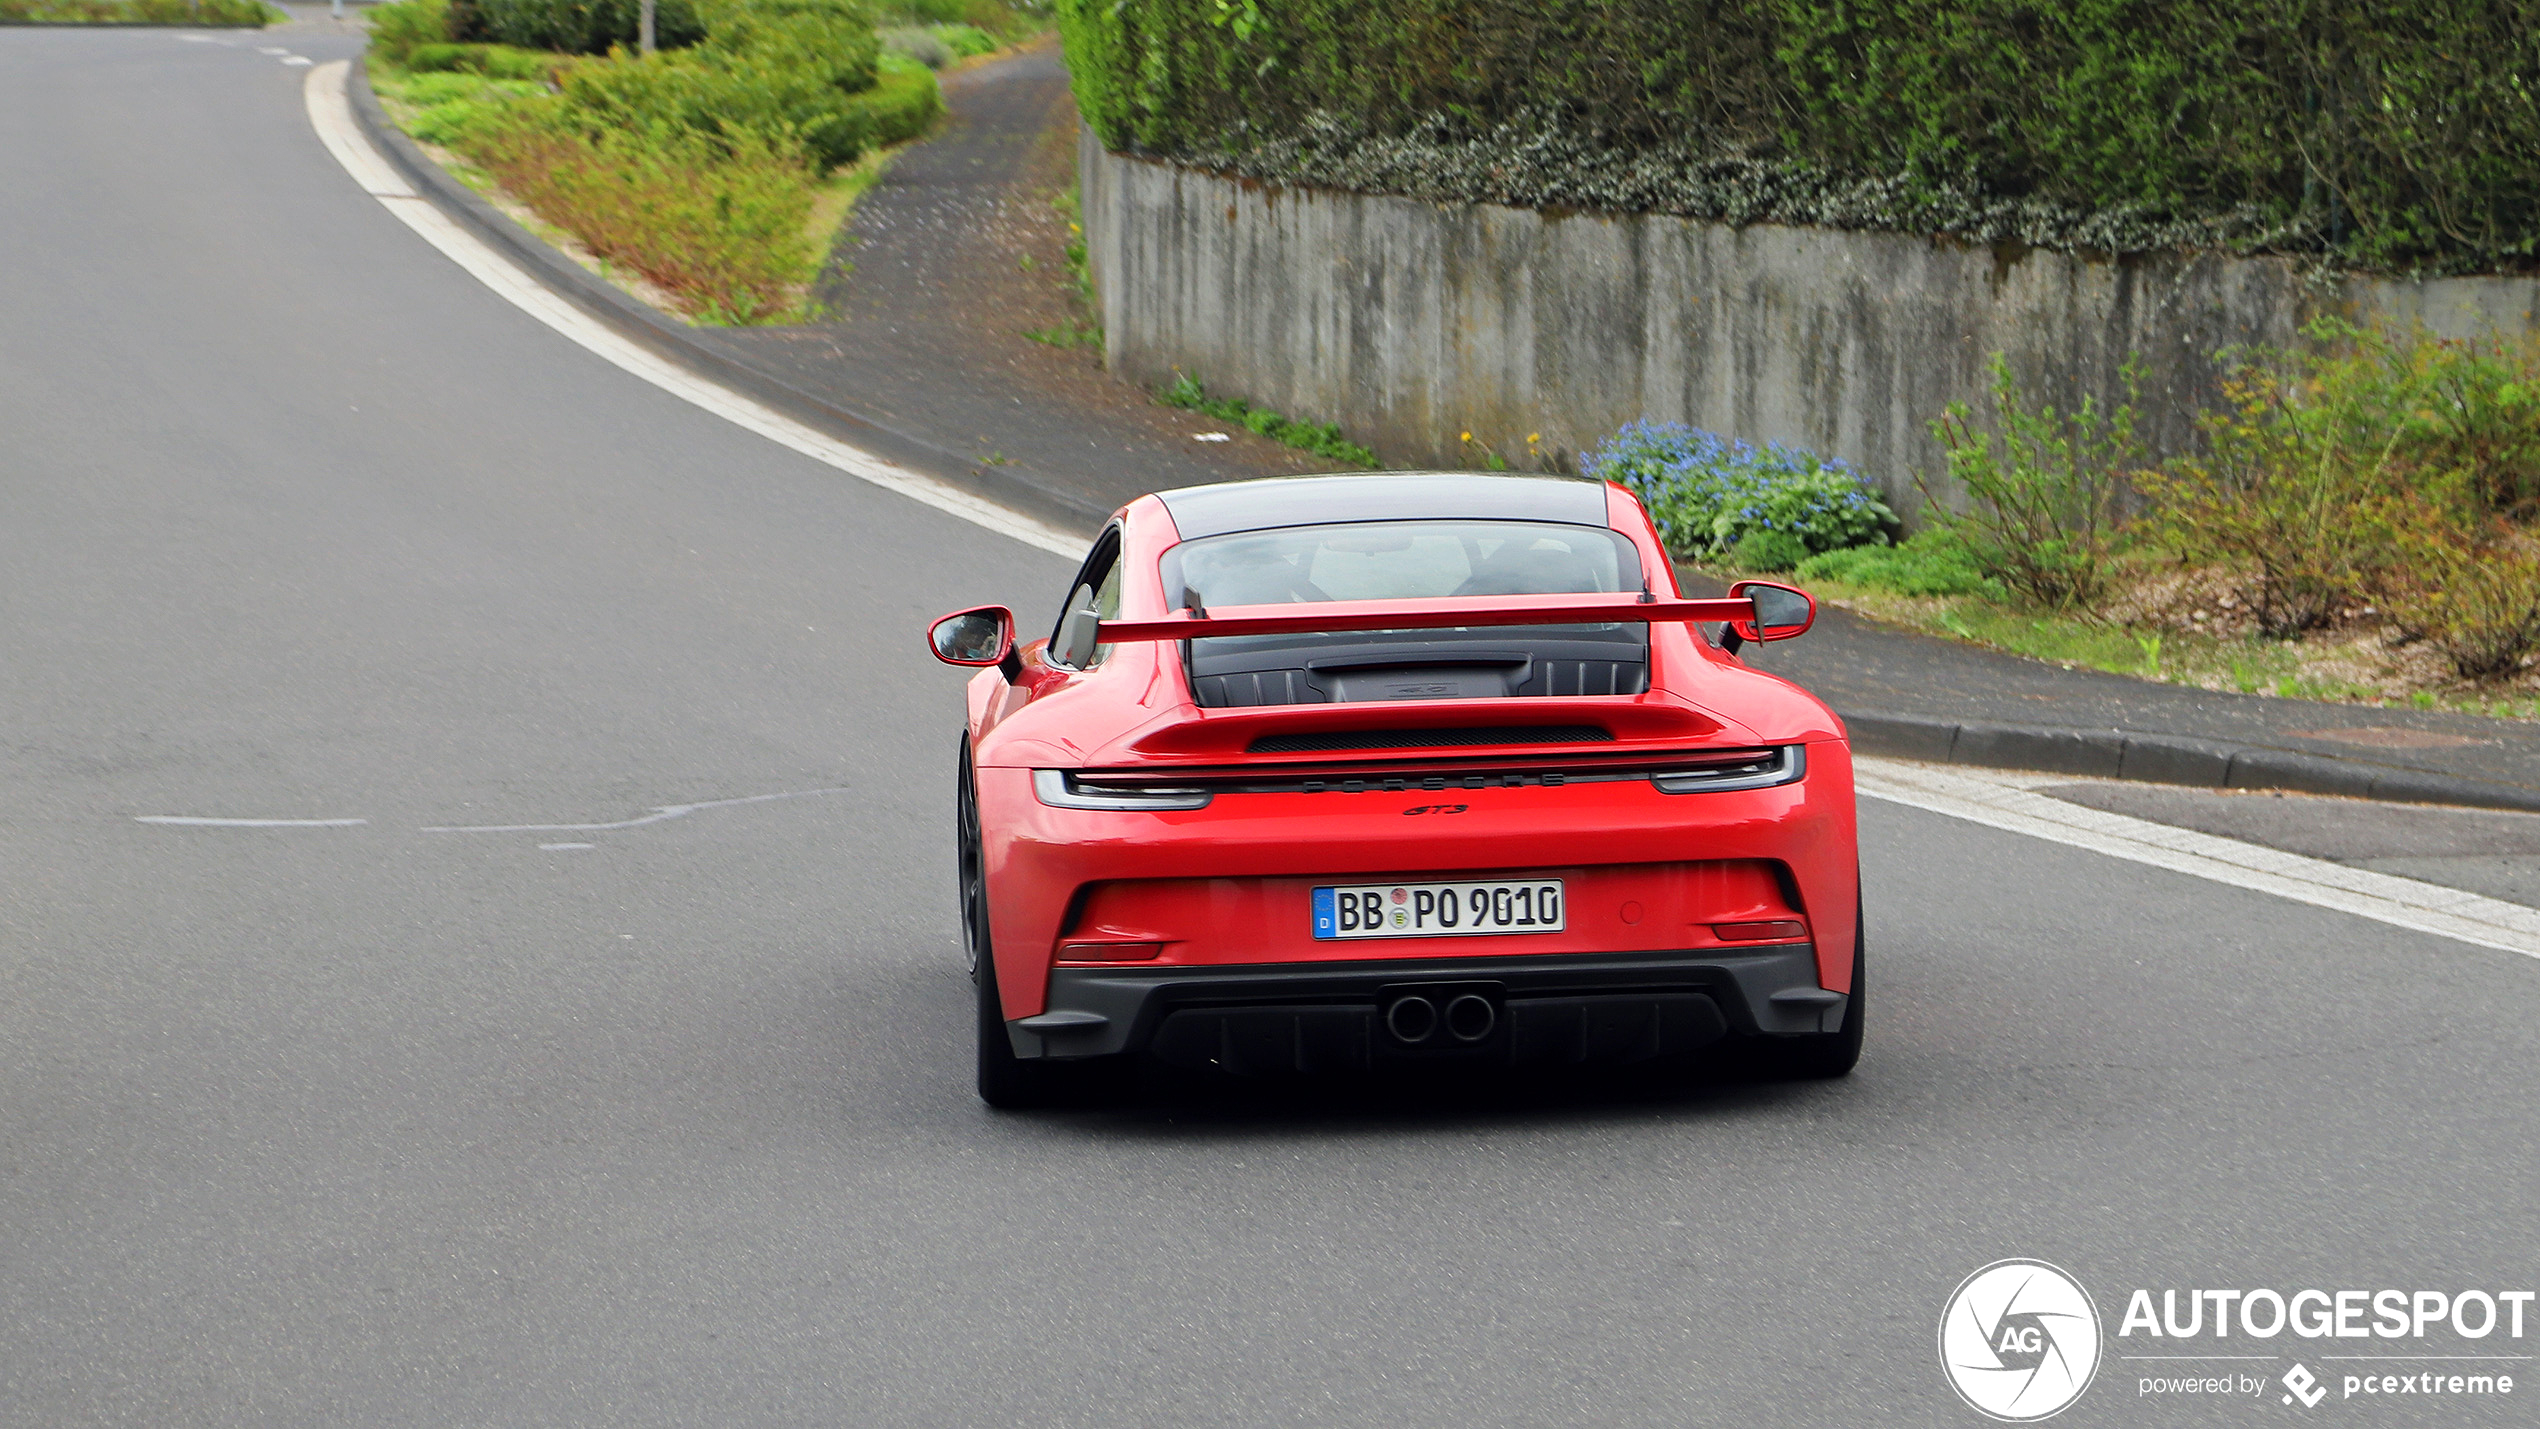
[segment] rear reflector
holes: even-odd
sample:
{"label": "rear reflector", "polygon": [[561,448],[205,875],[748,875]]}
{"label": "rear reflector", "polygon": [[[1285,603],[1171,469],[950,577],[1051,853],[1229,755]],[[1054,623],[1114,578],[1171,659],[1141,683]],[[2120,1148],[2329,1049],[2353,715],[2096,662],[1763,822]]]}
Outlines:
{"label": "rear reflector", "polygon": [[1101,942],[1072,941],[1060,944],[1058,957],[1062,961],[1132,961],[1151,960],[1159,956],[1164,946],[1160,941],[1136,942],[1105,941]]}
{"label": "rear reflector", "polygon": [[1787,941],[1804,939],[1807,935],[1805,924],[1795,920],[1762,921],[1712,924],[1712,931],[1723,941],[1746,942]]}

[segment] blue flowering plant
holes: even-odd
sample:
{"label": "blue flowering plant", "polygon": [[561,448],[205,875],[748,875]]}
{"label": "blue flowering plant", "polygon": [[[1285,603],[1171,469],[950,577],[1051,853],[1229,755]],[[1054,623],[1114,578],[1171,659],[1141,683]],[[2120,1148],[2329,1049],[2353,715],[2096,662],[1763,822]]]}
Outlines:
{"label": "blue flowering plant", "polygon": [[1881,543],[1898,524],[1891,510],[1846,463],[1775,443],[1759,446],[1679,423],[1643,421],[1630,424],[1582,457],[1582,470],[1592,478],[1615,481],[1634,493],[1647,509],[1669,549],[1687,560],[1731,562],[1747,569],[1783,571],[1815,553]]}

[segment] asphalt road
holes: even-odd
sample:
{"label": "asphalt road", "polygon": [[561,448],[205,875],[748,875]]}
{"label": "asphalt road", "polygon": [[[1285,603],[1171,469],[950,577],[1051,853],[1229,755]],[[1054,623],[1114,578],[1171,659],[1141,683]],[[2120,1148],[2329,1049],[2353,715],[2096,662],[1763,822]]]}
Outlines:
{"label": "asphalt road", "polygon": [[[1860,1072],[1840,1085],[1728,1084],[1642,1097],[1575,1092],[1141,1105],[1037,1116],[990,1115],[972,1098],[947,820],[959,679],[923,656],[922,621],[978,599],[1052,608],[1065,564],[860,484],[645,387],[507,307],[355,189],[311,137],[284,48],[335,58],[342,39],[0,29],[0,1422],[29,1425],[1978,1424],[1941,1378],[1933,1336],[1945,1296],[1985,1262],[2034,1255],[2073,1270],[2111,1318],[2108,1368],[2060,1424],[2226,1424],[2295,1413],[2272,1396],[2143,1398],[2113,1324],[2129,1287],[2532,1288],[2540,965],[1891,805],[1863,810],[1875,1021]],[[2504,1400],[2331,1400],[2317,1412],[2375,1423],[2530,1422],[2522,1392]],[[2281,1357],[2426,1348],[2369,1340],[2239,1343]],[[284,829],[146,824],[142,816],[366,821]]]}

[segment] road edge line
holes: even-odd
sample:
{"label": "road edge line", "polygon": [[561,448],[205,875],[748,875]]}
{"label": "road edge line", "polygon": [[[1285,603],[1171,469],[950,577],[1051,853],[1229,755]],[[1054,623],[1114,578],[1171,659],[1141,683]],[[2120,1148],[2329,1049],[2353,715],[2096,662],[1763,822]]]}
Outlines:
{"label": "road edge line", "polygon": [[1071,559],[1083,554],[1084,537],[987,500],[843,440],[648,348],[557,292],[403,181],[360,125],[346,90],[353,61],[336,60],[312,68],[304,85],[304,102],[322,145],[362,188],[417,234],[506,301],[603,360],[695,406],[851,476],[1029,546]]}
{"label": "road edge line", "polygon": [[1937,766],[1862,755],[1856,758],[1856,791],[1869,797],[2495,950],[2540,958],[2540,911],[2427,882],[2353,868],[2244,842],[2072,804],[2009,783]]}

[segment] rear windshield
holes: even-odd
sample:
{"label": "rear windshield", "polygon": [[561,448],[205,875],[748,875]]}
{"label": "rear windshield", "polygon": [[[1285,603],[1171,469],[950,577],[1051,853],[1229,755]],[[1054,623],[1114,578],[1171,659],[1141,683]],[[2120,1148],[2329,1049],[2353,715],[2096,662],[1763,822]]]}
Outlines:
{"label": "rear windshield", "polygon": [[[1641,588],[1638,551],[1626,538],[1604,528],[1558,523],[1444,519],[1330,524],[1228,534],[1187,541],[1166,553],[1161,571],[1169,603],[1207,608],[1340,601],[1636,592]],[[1334,702],[1642,693],[1647,687],[1648,627],[1642,623],[1275,634],[1185,641],[1185,666],[1196,702],[1208,708]]]}
{"label": "rear windshield", "polygon": [[1430,520],[1337,524],[1237,533],[1184,542],[1165,553],[1161,574],[1169,605],[1225,606],[1363,600],[1637,591],[1640,587],[1637,552],[1627,539],[1608,529],[1563,524],[1501,521]]}

